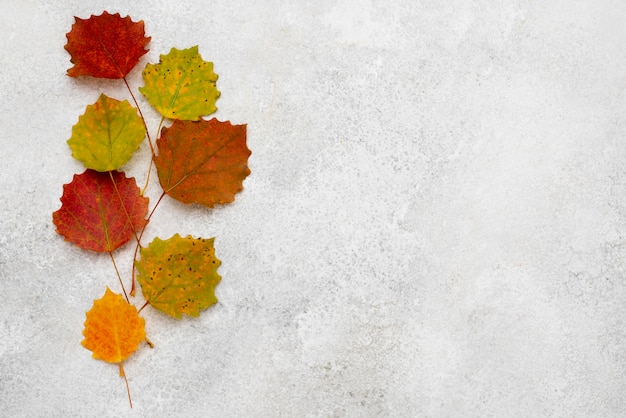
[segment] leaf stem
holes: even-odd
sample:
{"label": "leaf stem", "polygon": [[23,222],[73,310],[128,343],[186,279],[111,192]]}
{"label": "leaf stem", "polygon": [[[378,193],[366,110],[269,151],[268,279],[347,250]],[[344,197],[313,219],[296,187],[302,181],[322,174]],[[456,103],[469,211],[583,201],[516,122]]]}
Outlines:
{"label": "leaf stem", "polygon": [[[135,263],[137,258],[137,254],[140,246],[141,239],[145,230],[145,227],[140,233],[139,238],[138,236],[137,244],[134,251],[132,267],[132,272],[131,276],[132,276],[130,296],[134,296],[135,294],[136,287],[135,282]],[[159,205],[166,193],[163,191],[145,222],[149,222],[156,209]]]}
{"label": "leaf stem", "polygon": [[124,295],[127,302],[130,304],[130,302],[124,285],[119,271],[116,262],[112,253],[112,251],[108,251],[109,254],[113,264],[119,281]]}
{"label": "leaf stem", "polygon": [[119,370],[120,376],[124,378],[126,386],[130,407],[132,410],[132,402],[129,385],[127,377],[126,377],[122,363],[121,361],[119,364]]}
{"label": "leaf stem", "polygon": [[[152,153],[152,158],[150,159],[146,182],[141,192],[142,197],[143,196],[149,184],[150,179],[155,156],[154,149]],[[159,125],[156,132],[157,140],[157,142],[160,135],[161,128],[163,123],[165,119],[164,115],[160,121]]]}
{"label": "leaf stem", "polygon": [[141,191],[141,195],[143,196],[144,195],[147,188],[148,187],[151,175],[152,168],[153,162],[153,158],[151,158],[149,164],[146,181],[144,186]]}
{"label": "leaf stem", "polygon": [[165,120],[165,116],[162,116],[162,117],[158,126],[157,131],[157,136],[160,136],[160,132],[164,121]]}
{"label": "leaf stem", "polygon": [[146,134],[149,144],[151,151],[152,156],[156,155],[155,154],[154,148],[152,142],[147,125],[146,121],[140,108],[135,96],[132,91],[125,76],[122,78],[126,86],[129,93],[133,100],[141,118],[143,122]]}
{"label": "leaf stem", "polygon": [[[147,300],[141,307],[138,311],[139,314],[145,307],[149,305],[149,303]],[[151,344],[146,338],[146,342],[147,341],[150,346]]]}
{"label": "leaf stem", "polygon": [[[152,343],[146,336],[145,340],[149,347],[153,349],[154,347],[154,343]],[[142,308],[143,310],[143,307]]]}

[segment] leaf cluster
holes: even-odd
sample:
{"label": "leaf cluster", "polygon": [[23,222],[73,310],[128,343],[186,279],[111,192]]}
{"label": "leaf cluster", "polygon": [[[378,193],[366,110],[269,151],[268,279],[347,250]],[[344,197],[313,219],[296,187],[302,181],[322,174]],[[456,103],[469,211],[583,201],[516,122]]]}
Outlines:
{"label": "leaf cluster", "polygon": [[[215,256],[214,238],[181,237],[178,233],[167,239],[156,238],[146,246],[142,246],[142,237],[155,210],[166,196],[184,203],[196,203],[207,207],[232,202],[250,171],[247,163],[250,152],[246,144],[246,126],[204,118],[215,112],[220,93],[216,86],[218,76],[213,71],[213,63],[203,60],[196,46],[181,50],[173,48],[155,64],[147,63],[142,73],[144,85],[137,89],[162,117],[153,143],[142,112],[126,77],[137,65],[146,51],[151,38],[145,36],[144,22],[105,12],[85,19],[76,17],[65,46],[71,57],[72,66],[66,74],[72,77],[92,77],[123,81],[128,90],[131,101],[115,99],[102,93],[78,119],[67,142],[74,157],[85,166],[85,171],[63,186],[60,208],[52,214],[57,232],[70,242],[84,249],[108,254],[113,264],[122,293],[114,293],[107,286],[103,297],[95,301],[86,315],[83,346],[92,352],[94,358],[119,364],[120,375],[126,378],[122,364],[144,341],[153,346],[146,337],[141,311],[148,305],[179,320],[183,315],[194,316],[217,302],[214,289],[221,279],[217,271],[221,261]],[[135,179],[126,176],[122,168],[129,163],[147,137],[151,155],[145,186],[141,190]],[[113,253],[130,242],[135,242],[130,289],[128,293]],[[150,209],[150,199],[144,195],[154,166],[162,192]],[[135,271],[145,302],[139,309],[130,300],[135,294]]]}

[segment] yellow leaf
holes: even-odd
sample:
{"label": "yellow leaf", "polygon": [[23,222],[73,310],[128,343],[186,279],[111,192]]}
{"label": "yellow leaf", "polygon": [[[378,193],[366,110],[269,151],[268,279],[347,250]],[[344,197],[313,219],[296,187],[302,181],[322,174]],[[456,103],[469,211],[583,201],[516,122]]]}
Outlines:
{"label": "yellow leaf", "polygon": [[145,320],[139,316],[136,308],[128,303],[121,295],[113,293],[108,287],[102,299],[95,300],[92,308],[86,314],[85,327],[83,331],[84,339],[81,345],[93,352],[92,357],[111,363],[120,363],[137,350],[139,343],[146,339]]}
{"label": "yellow leaf", "polygon": [[180,50],[174,48],[166,55],[161,55],[159,64],[147,64],[142,74],[145,86],[138,89],[146,97],[151,105],[157,109],[162,116],[172,119],[187,120],[197,120],[201,117],[213,113],[217,110],[215,104],[220,94],[216,87],[217,76],[213,71],[213,63],[204,61],[198,51],[198,45],[188,49]]}
{"label": "yellow leaf", "polygon": [[145,129],[142,120],[135,109],[126,101],[119,101],[102,94],[94,104],[87,106],[85,113],[79,117],[78,123],[73,126],[71,138],[67,141],[72,151],[73,157],[82,162],[85,167],[101,172],[116,170],[129,161],[133,154],[138,148],[145,136]]}
{"label": "yellow leaf", "polygon": [[184,238],[176,234],[167,240],[156,238],[145,248],[141,248],[141,259],[136,262],[136,266],[138,273],[137,279],[141,285],[143,296],[151,306],[178,319],[182,318],[182,314],[197,317],[201,310],[205,309],[217,302],[214,292],[215,286],[222,280],[216,270],[222,262],[216,258],[213,243],[215,238],[207,239],[195,239],[190,236]]}

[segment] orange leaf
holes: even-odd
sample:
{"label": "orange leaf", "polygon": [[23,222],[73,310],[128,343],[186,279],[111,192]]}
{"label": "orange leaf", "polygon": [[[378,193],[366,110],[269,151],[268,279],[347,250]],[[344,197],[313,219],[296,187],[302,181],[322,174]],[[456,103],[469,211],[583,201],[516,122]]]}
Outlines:
{"label": "orange leaf", "polygon": [[145,226],[146,222],[145,218],[148,208],[148,199],[141,196],[134,178],[128,178],[121,172],[116,171],[101,173],[89,169],[79,175],[75,175],[71,183],[64,185],[64,191],[61,199],[62,205],[60,209],[53,213],[53,221],[57,228],[57,232],[65,237],[69,241],[84,249],[100,252],[111,252],[130,240],[134,234]]}
{"label": "orange leaf", "polygon": [[84,339],[81,344],[87,349],[93,352],[92,357],[111,363],[120,363],[137,350],[139,343],[145,340],[145,320],[139,316],[136,308],[128,303],[121,295],[113,293],[108,287],[102,299],[95,300],[91,309],[86,314],[85,327],[83,331]]}
{"label": "orange leaf", "polygon": [[160,182],[166,194],[184,203],[199,203],[208,207],[234,201],[234,194],[243,189],[242,182],[250,172],[247,163],[250,152],[246,145],[246,125],[232,125],[229,121],[221,122],[214,118],[210,120],[190,121],[175,120],[171,126],[163,129],[157,141],[159,155],[154,158]]}
{"label": "orange leaf", "polygon": [[101,78],[116,79],[124,78],[138,62],[141,57],[149,50],[145,49],[151,38],[145,36],[143,21],[133,22],[129,16],[122,18],[119,13],[113,14],[104,11],[100,16],[93,15],[87,19],[75,18],[75,22],[67,36],[68,41],[64,48],[71,54],[71,62],[75,65],[66,72],[70,77],[77,77],[83,75]]}

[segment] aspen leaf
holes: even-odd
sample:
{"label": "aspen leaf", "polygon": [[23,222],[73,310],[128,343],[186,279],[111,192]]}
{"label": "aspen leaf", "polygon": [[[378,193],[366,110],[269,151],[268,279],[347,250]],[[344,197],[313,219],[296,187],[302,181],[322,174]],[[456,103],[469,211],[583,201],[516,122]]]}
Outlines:
{"label": "aspen leaf", "polygon": [[75,21],[70,32],[66,35],[68,41],[64,48],[71,54],[71,62],[75,65],[66,72],[71,78],[85,75],[99,78],[116,79],[124,78],[138,62],[141,56],[149,51],[145,48],[150,41],[151,37],[145,37],[143,21],[133,22],[129,16],[122,18],[119,13],[112,14],[105,11],[99,16],[92,15],[88,20],[75,17]]}
{"label": "aspen leaf", "polygon": [[246,145],[246,125],[233,125],[229,122],[221,122],[216,119],[195,121],[178,121],[177,119],[169,128],[163,128],[157,143],[159,153],[154,160],[161,185],[166,194],[184,203],[198,203],[212,208],[215,204],[232,203],[235,194],[243,189],[242,182],[250,172],[247,163],[250,152]]}
{"label": "aspen leaf", "polygon": [[140,230],[145,226],[148,207],[148,199],[141,196],[134,178],[127,178],[124,173],[115,171],[102,173],[89,169],[79,175],[75,175],[72,182],[65,185],[61,201],[62,205],[60,209],[53,213],[53,221],[57,228],[57,232],[65,237],[69,241],[84,249],[100,252],[111,252],[127,242]]}
{"label": "aspen leaf", "polygon": [[196,239],[190,236],[183,238],[178,233],[166,240],[155,238],[146,248],[142,247],[140,251],[141,258],[136,263],[138,274],[137,279],[141,286],[143,296],[150,305],[163,312],[178,319],[182,318],[182,314],[196,317],[203,310],[217,302],[214,292],[215,286],[222,280],[216,270],[222,262],[215,257],[214,238],[208,239]]}
{"label": "aspen leaf", "polygon": [[215,104],[220,94],[216,87],[217,76],[213,71],[213,63],[204,61],[198,51],[198,45],[188,49],[180,50],[174,48],[166,55],[161,55],[159,64],[147,64],[142,74],[146,86],[138,88],[153,107],[163,116],[170,119],[191,120],[198,120],[202,116],[214,113],[217,109]]}
{"label": "aspen leaf", "polygon": [[145,320],[139,316],[136,308],[128,303],[121,295],[113,293],[108,286],[102,299],[95,300],[93,306],[86,314],[85,327],[83,331],[84,339],[81,344],[93,353],[91,357],[111,363],[120,363],[137,350],[139,343],[145,340]]}
{"label": "aspen leaf", "polygon": [[116,170],[129,161],[145,137],[145,131],[143,123],[135,108],[130,105],[128,101],[119,101],[102,94],[95,103],[87,106],[85,113],[79,117],[78,123],[73,126],[71,138],[67,141],[72,151],[72,156],[83,163],[86,168],[90,168],[100,172]]}

